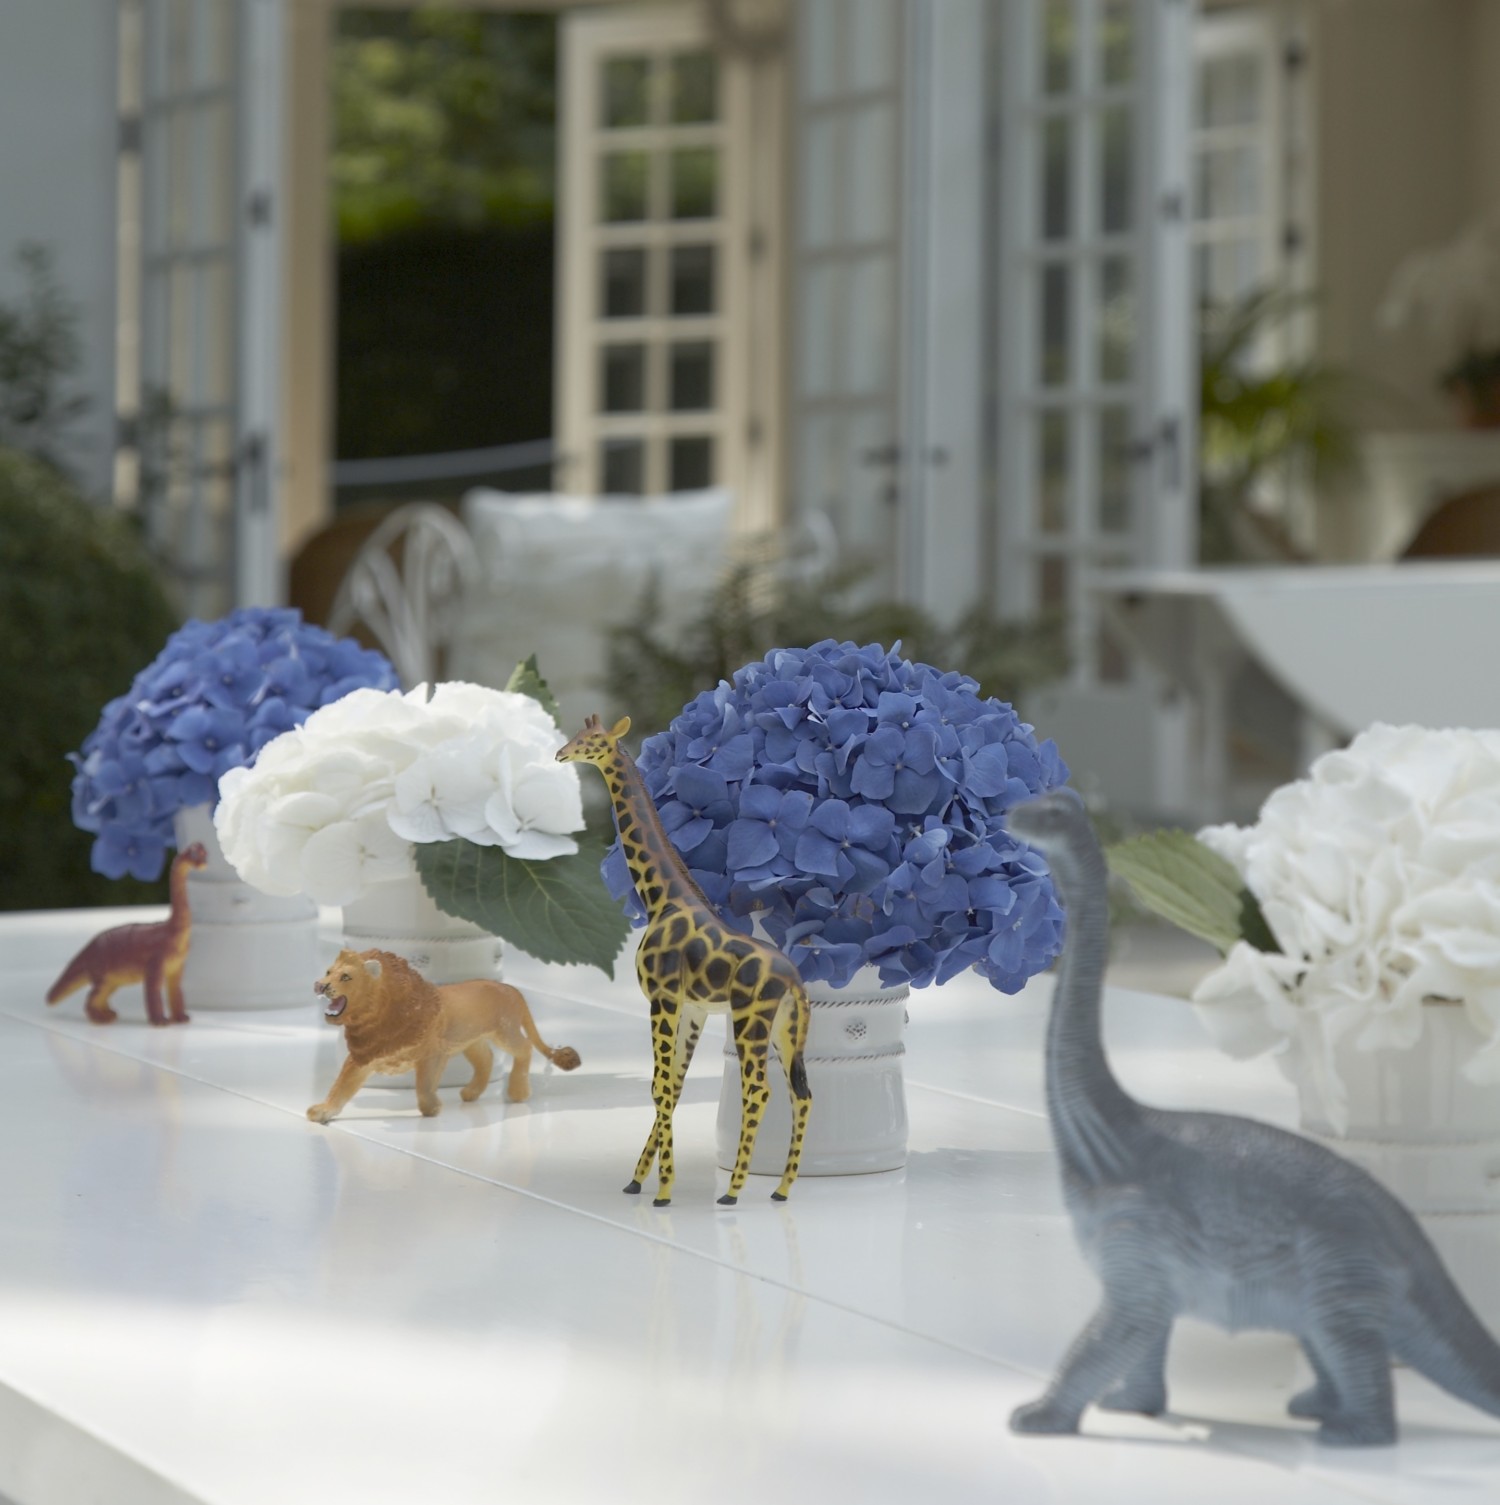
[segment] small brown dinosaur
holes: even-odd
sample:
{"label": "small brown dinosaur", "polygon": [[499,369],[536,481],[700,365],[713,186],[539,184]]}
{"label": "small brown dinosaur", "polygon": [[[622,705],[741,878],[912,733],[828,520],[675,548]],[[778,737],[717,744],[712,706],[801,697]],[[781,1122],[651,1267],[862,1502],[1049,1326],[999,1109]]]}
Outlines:
{"label": "small brown dinosaur", "polygon": [[[205,867],[208,858],[203,844],[194,843],[176,855],[170,874],[171,912],[165,922],[135,923],[111,928],[96,935],[76,954],[47,993],[48,1005],[55,1004],[86,984],[90,985],[85,1014],[93,1023],[112,1023],[118,1016],[108,1001],[117,988],[139,982],[143,984],[148,1017],[153,1026],[188,1021],[181,988],[181,975],[191,939],[191,915],[186,888],[188,870]],[[163,984],[170,1004],[170,1016],[163,1010]]]}

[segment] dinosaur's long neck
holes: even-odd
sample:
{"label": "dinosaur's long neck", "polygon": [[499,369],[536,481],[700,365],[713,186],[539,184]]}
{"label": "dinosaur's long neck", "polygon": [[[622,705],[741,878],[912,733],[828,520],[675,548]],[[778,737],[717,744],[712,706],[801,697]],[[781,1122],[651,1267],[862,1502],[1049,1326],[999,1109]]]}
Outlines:
{"label": "dinosaur's long neck", "polygon": [[634,761],[623,748],[617,747],[612,761],[600,764],[611,798],[617,832],[639,899],[649,915],[657,915],[673,903],[710,907],[702,891],[690,875],[682,857],[661,826],[658,813]]}
{"label": "dinosaur's long neck", "polygon": [[1068,862],[1055,864],[1054,873],[1067,915],[1068,941],[1058,973],[1048,1029],[1046,1059],[1047,1099],[1058,1150],[1066,1168],[1088,1184],[1114,1180],[1128,1174],[1135,1159],[1128,1132],[1139,1119],[1140,1106],[1124,1092],[1109,1067],[1101,1039],[1101,1003],[1108,938],[1106,866],[1098,847],[1091,842],[1087,851],[1073,851]]}
{"label": "dinosaur's long neck", "polygon": [[169,878],[171,911],[168,924],[173,933],[179,933],[190,925],[191,918],[187,887],[189,865],[179,857],[173,861]]}

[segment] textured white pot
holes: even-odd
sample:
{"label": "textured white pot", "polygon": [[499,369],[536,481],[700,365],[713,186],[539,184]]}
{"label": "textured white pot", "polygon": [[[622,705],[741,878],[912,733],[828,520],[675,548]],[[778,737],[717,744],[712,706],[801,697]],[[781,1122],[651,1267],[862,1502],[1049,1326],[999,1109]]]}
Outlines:
{"label": "textured white pot", "polygon": [[344,945],[352,950],[382,949],[404,957],[429,981],[440,984],[471,979],[500,977],[500,941],[478,926],[440,910],[425,889],[414,867],[407,877],[370,884],[357,900],[343,908]]}
{"label": "textured white pot", "polygon": [[[809,982],[810,1026],[804,1057],[812,1099],[800,1169],[802,1175],[854,1174],[898,1169],[905,1164],[908,1132],[903,1072],[907,987],[882,988],[875,968],[869,966],[842,988]],[[775,1058],[768,1063],[770,1098],[751,1159],[752,1174],[782,1175],[792,1126],[785,1076]],[[717,1122],[718,1165],[731,1170],[737,1153],[741,1119],[740,1073],[731,1033],[726,1026],[725,1062]]]}
{"label": "textured white pot", "polygon": [[1483,1043],[1460,1004],[1425,1004],[1422,1035],[1410,1050],[1359,1051],[1347,1037],[1335,1050],[1335,1064],[1348,1092],[1348,1130],[1341,1136],[1330,1123],[1320,1099],[1293,1062],[1289,1072],[1298,1086],[1302,1129],[1370,1171],[1419,1215],[1500,1213],[1500,1087],[1473,1084],[1461,1069]]}
{"label": "textured white pot", "polygon": [[218,842],[208,804],[178,810],[173,822],[178,850],[196,841],[203,844],[208,855],[207,867],[188,872],[187,889],[192,918],[191,942],[183,973],[183,999],[190,1014],[195,1010],[266,1009],[304,1003],[322,970],[317,933],[317,908],[309,898],[269,896],[244,882],[226,860]]}
{"label": "textured white pot", "polygon": [[[480,927],[439,909],[424,887],[414,865],[407,877],[370,884],[357,900],[343,908],[343,945],[358,952],[376,948],[402,956],[431,983],[442,984],[479,978],[499,980],[502,974],[500,940]],[[460,1053],[449,1062],[439,1083],[443,1086],[463,1085],[469,1081],[473,1069]],[[367,1087],[415,1088],[414,1072],[370,1076]]]}

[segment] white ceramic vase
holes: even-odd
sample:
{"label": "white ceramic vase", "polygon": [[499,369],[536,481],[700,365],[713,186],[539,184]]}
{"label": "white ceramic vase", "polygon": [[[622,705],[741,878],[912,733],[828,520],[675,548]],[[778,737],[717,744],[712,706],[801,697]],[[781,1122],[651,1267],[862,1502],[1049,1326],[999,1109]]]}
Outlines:
{"label": "white ceramic vase", "polygon": [[[802,1175],[841,1175],[893,1170],[905,1165],[908,1129],[903,1072],[908,986],[882,987],[876,968],[866,967],[844,987],[809,982],[810,1022],[804,1058],[812,1100],[800,1169]],[[781,1176],[792,1129],[785,1075],[774,1059],[767,1072],[771,1096],[752,1155],[751,1173]],[[740,1073],[731,1033],[726,1026],[725,1060],[717,1122],[717,1154],[720,1167],[732,1170],[738,1148],[741,1118]]]}
{"label": "white ceramic vase", "polygon": [[200,841],[208,854],[207,867],[188,873],[187,890],[192,919],[191,941],[183,972],[183,996],[189,1015],[196,1010],[267,1009],[305,1003],[322,969],[317,930],[317,906],[305,896],[287,898],[264,894],[241,879],[224,857],[215,832],[210,807],[206,804],[179,809],[173,821],[178,850]]}
{"label": "white ceramic vase", "polygon": [[1420,1216],[1500,1213],[1500,1086],[1478,1085],[1465,1076],[1462,1068],[1483,1043],[1460,1004],[1425,1004],[1421,1036],[1410,1050],[1359,1051],[1348,1037],[1335,1049],[1335,1065],[1346,1087],[1349,1113],[1347,1132],[1340,1135],[1329,1121],[1321,1099],[1294,1066],[1290,1073],[1298,1085],[1302,1129],[1370,1171]]}
{"label": "white ceramic vase", "polygon": [[424,887],[413,863],[409,875],[368,885],[358,899],[343,908],[344,945],[352,950],[383,949],[403,957],[427,979],[437,985],[473,978],[500,978],[500,941],[480,927],[440,910]]}
{"label": "white ceramic vase", "polygon": [[[369,885],[357,900],[343,908],[343,946],[356,951],[381,949],[403,957],[428,980],[438,985],[478,978],[500,980],[502,973],[500,940],[477,925],[440,910],[423,885],[414,863],[406,876]],[[449,1062],[440,1081],[440,1086],[461,1086],[469,1081],[473,1069],[460,1053]],[[370,1076],[366,1086],[402,1089],[415,1087],[414,1072]]]}

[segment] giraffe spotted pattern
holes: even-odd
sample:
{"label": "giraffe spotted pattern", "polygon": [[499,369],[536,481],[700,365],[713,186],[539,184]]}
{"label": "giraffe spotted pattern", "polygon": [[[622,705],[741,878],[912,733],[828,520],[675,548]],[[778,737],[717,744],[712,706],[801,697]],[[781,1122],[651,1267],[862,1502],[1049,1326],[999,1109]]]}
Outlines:
{"label": "giraffe spotted pattern", "polygon": [[647,919],[637,955],[637,977],[650,1005],[654,1058],[652,1095],[656,1110],[654,1123],[626,1193],[638,1194],[655,1161],[660,1175],[655,1206],[669,1205],[674,1177],[672,1118],[704,1020],[709,1013],[727,1013],[740,1068],[742,1119],[736,1160],[722,1205],[734,1205],[746,1179],[756,1138],[769,1100],[768,1059],[773,1046],[789,1082],[793,1129],[786,1166],[773,1200],[785,1200],[797,1175],[811,1100],[802,1059],[810,1015],[805,989],[794,965],[778,948],[725,927],[660,825],[655,806],[633,761],[619,742],[629,729],[628,717],[608,731],[592,716],[582,731],[556,754],[559,761],[589,762],[600,769],[609,791],[622,850]]}

